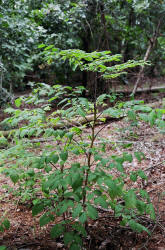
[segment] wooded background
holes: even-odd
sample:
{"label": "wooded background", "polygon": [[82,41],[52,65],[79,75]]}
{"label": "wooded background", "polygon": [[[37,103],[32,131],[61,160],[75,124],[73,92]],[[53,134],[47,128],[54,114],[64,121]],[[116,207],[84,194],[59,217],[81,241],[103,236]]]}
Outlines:
{"label": "wooded background", "polygon": [[[165,1],[159,0],[58,0],[19,0],[15,1],[11,0],[0,0],[0,77],[1,75],[0,87],[8,90],[15,90],[20,91],[26,89],[28,81],[35,82],[44,82],[52,84],[60,83],[61,84],[81,84],[90,89],[92,74],[76,71],[74,75],[70,65],[57,61],[48,66],[43,57],[42,50],[37,48],[39,44],[53,45],[58,48],[63,49],[77,48],[87,52],[109,50],[114,54],[122,54],[124,62],[130,59],[140,60],[138,59],[150,60],[151,66],[143,68],[137,68],[129,70],[128,75],[119,79],[124,84],[128,84],[130,79],[134,78],[135,85],[139,83],[138,73],[151,77],[157,77],[164,76],[165,72],[165,25],[164,21],[165,11]],[[104,84],[100,84],[102,93],[106,90]]]}

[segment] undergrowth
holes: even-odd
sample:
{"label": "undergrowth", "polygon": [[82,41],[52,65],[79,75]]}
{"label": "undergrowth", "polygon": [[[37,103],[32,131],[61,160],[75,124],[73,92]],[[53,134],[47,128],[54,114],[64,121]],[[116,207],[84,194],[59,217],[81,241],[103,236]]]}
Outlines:
{"label": "undergrowth", "polygon": [[[127,116],[132,124],[138,126],[139,119],[150,123],[151,127],[156,124],[162,131],[164,128],[164,122],[162,118],[164,110],[160,109],[155,110],[143,104],[143,101],[116,102],[115,106],[110,108],[106,106],[107,100],[112,101],[112,96],[108,94],[104,94],[98,97],[95,92],[93,103],[81,96],[85,88],[81,87],[74,88],[58,85],[51,87],[41,83],[28,98],[18,98],[15,102],[16,108],[9,107],[5,111],[11,115],[2,122],[16,128],[7,134],[10,142],[7,148],[0,150],[0,163],[4,173],[11,178],[16,187],[15,195],[19,197],[21,202],[25,203],[28,199],[33,203],[32,212],[33,216],[40,215],[40,225],[41,227],[53,222],[56,218],[57,223],[51,228],[51,238],[57,238],[62,237],[65,245],[71,249],[81,249],[83,246],[83,240],[87,237],[89,219],[97,220],[99,207],[112,211],[115,217],[120,219],[121,226],[129,226],[133,231],[140,232],[145,231],[150,234],[149,230],[138,221],[139,216],[148,214],[153,221],[155,218],[155,212],[148,193],[142,189],[125,187],[125,183],[128,177],[133,184],[139,177],[142,181],[148,178],[142,170],[135,171],[130,168],[130,171],[126,173],[127,163],[131,163],[135,157],[140,163],[145,157],[142,152],[136,152],[132,154],[125,152],[120,155],[108,155],[106,152],[106,141],[101,139],[99,135],[104,126],[98,131],[97,124],[101,122],[104,124],[109,117],[116,118]],[[108,53],[97,54],[96,52],[90,55],[85,55],[89,65],[83,66],[83,70],[88,69],[94,71],[106,70],[105,67],[97,66],[110,59]],[[63,59],[72,58],[72,63],[75,63],[75,50],[72,54],[64,51],[62,54]],[[23,102],[41,106],[33,109],[20,109]],[[51,109],[51,103],[55,101],[60,108],[47,116],[47,112]],[[76,64],[81,66],[84,59],[83,53]],[[109,67],[107,72],[111,71],[118,75],[119,70],[115,71],[113,67]],[[86,127],[90,127],[90,134],[86,135],[84,131]],[[103,111],[99,113],[101,106]],[[1,141],[4,137],[2,132]],[[96,144],[96,140],[101,142]],[[42,141],[47,142],[42,145]],[[120,70],[123,71],[124,65]],[[117,174],[114,175],[114,169]]]}

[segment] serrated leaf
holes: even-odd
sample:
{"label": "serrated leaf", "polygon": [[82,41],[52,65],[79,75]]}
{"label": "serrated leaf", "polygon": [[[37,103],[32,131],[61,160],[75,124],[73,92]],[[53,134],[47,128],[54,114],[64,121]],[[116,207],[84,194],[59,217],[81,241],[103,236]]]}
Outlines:
{"label": "serrated leaf", "polygon": [[74,241],[74,236],[76,235],[72,232],[67,232],[65,233],[64,234],[64,244],[67,245],[73,241]]}
{"label": "serrated leaf", "polygon": [[41,227],[46,225],[51,221],[53,220],[53,216],[51,215],[45,214],[41,217],[40,218],[40,225]]}
{"label": "serrated leaf", "polygon": [[141,189],[140,192],[141,197],[144,199],[144,198],[147,199],[148,202],[150,202],[150,198],[148,192],[145,190]]}
{"label": "serrated leaf", "polygon": [[108,185],[109,189],[108,191],[110,196],[112,200],[117,197],[120,197],[122,193],[122,185],[116,185],[115,181],[113,180],[107,180],[104,182]]}
{"label": "serrated leaf", "polygon": [[107,98],[107,94],[103,94],[101,95],[97,98],[96,102],[100,104],[101,103]]}
{"label": "serrated leaf", "polygon": [[80,155],[81,154],[80,150],[76,149],[74,149],[73,148],[72,153],[76,155]]}
{"label": "serrated leaf", "polygon": [[137,173],[136,172],[132,172],[130,176],[130,181],[131,179],[134,183],[135,182],[137,181]]}
{"label": "serrated leaf", "polygon": [[88,235],[86,233],[86,232],[85,228],[78,222],[74,222],[76,223],[72,224],[72,228],[78,232],[79,233],[83,235],[84,236]]}
{"label": "serrated leaf", "polygon": [[123,164],[118,162],[116,162],[115,166],[118,171],[120,172],[124,172]]}
{"label": "serrated leaf", "polygon": [[125,204],[127,208],[136,208],[137,201],[136,196],[136,195],[133,190],[129,190],[125,196],[124,195]]}
{"label": "serrated leaf", "polygon": [[122,143],[122,147],[125,148],[133,147],[131,146],[134,144],[131,143]]}
{"label": "serrated leaf", "polygon": [[87,215],[86,212],[83,212],[79,218],[79,220],[83,225],[85,223],[87,219]]}
{"label": "serrated leaf", "polygon": [[80,245],[76,243],[72,243],[70,247],[70,250],[80,250],[81,249]]}
{"label": "serrated leaf", "polygon": [[141,200],[137,200],[137,202],[136,206],[139,212],[142,214],[145,212],[146,207],[146,203]]}
{"label": "serrated leaf", "polygon": [[21,98],[17,98],[15,101],[16,108],[17,106],[19,108],[20,107],[22,103],[22,99]]}
{"label": "serrated leaf", "polygon": [[35,216],[44,210],[44,206],[45,207],[43,203],[39,203],[41,204],[35,204],[37,205],[33,206],[32,211],[32,215]]}
{"label": "serrated leaf", "polygon": [[121,222],[120,220],[120,225],[122,226],[126,226],[128,220],[125,218],[124,219],[123,218]]}
{"label": "serrated leaf", "polygon": [[60,208],[60,214],[61,214],[65,213],[70,205],[67,200],[64,200],[62,206]]}
{"label": "serrated leaf", "polygon": [[7,228],[7,231],[10,227],[10,221],[7,219],[6,218],[3,222],[3,224],[6,230]]}
{"label": "serrated leaf", "polygon": [[68,152],[66,151],[62,151],[60,154],[60,156],[61,160],[65,162],[68,158]]}
{"label": "serrated leaf", "polygon": [[56,238],[63,234],[65,230],[65,227],[64,226],[60,224],[55,224],[57,225],[53,226],[52,230],[51,228],[51,232],[50,235],[51,233],[51,238]]}
{"label": "serrated leaf", "polygon": [[140,119],[146,122],[148,122],[149,118],[148,114],[138,114]]}
{"label": "serrated leaf", "polygon": [[124,111],[114,108],[110,108],[106,109],[104,112],[103,110],[103,114],[105,114],[106,116],[106,114],[110,116],[110,117],[119,118],[123,113],[122,112]]}
{"label": "serrated leaf", "polygon": [[145,231],[149,234],[150,234],[149,230],[147,228],[133,220],[130,220],[128,223],[132,230],[137,232],[140,233],[143,231]]}
{"label": "serrated leaf", "polygon": [[34,177],[35,173],[33,169],[29,169],[27,172],[28,175],[32,177],[33,175]]}
{"label": "serrated leaf", "polygon": [[16,184],[18,182],[19,178],[18,174],[16,173],[12,173],[10,176],[10,177],[14,184]]}
{"label": "serrated leaf", "polygon": [[103,197],[99,196],[101,197],[98,197],[94,200],[95,204],[99,204],[100,205],[104,208],[108,208],[108,205],[106,201]]}
{"label": "serrated leaf", "polygon": [[155,211],[153,206],[150,202],[150,204],[147,204],[146,207],[146,213],[148,213],[149,214],[151,219],[155,220],[156,218]]}
{"label": "serrated leaf", "polygon": [[147,177],[145,173],[143,173],[145,172],[141,170],[137,170],[139,171],[137,172],[139,176],[140,177],[145,180],[147,180]]}
{"label": "serrated leaf", "polygon": [[75,190],[82,185],[83,180],[79,173],[76,173],[72,175],[72,185],[71,185],[73,189],[74,190]]}
{"label": "serrated leaf", "polygon": [[28,136],[30,137],[36,133],[36,128],[31,128],[30,130],[29,128]]}
{"label": "serrated leaf", "polygon": [[133,109],[137,111],[147,112],[151,112],[152,110],[152,108],[148,106],[142,105],[136,105],[136,107],[135,105]]}
{"label": "serrated leaf", "polygon": [[[52,49],[54,46],[55,45],[51,45],[47,46],[44,50],[46,50],[44,51]],[[44,45],[44,47],[45,47],[45,46]]]}
{"label": "serrated leaf", "polygon": [[69,132],[64,135],[71,140],[70,141],[72,140],[74,134],[71,132]]}
{"label": "serrated leaf", "polygon": [[130,162],[130,164],[133,160],[133,159],[132,155],[127,153],[123,153],[123,160],[126,161]]}
{"label": "serrated leaf", "polygon": [[50,173],[48,172],[52,171],[52,167],[48,165],[45,167],[45,168],[46,173]]}
{"label": "serrated leaf", "polygon": [[50,158],[49,158],[51,161],[52,162],[55,164],[58,162],[59,158],[60,157],[56,154],[52,154]]}
{"label": "serrated leaf", "polygon": [[145,158],[145,157],[144,153],[140,152],[134,152],[134,154],[138,161],[141,162],[143,158],[144,160]]}
{"label": "serrated leaf", "polygon": [[88,216],[92,219],[96,219],[98,217],[98,213],[96,208],[91,205],[88,204],[87,206],[87,210]]}
{"label": "serrated leaf", "polygon": [[41,44],[37,46],[39,47],[37,48],[43,48],[47,45],[43,44]]}
{"label": "serrated leaf", "polygon": [[134,111],[130,110],[129,110],[127,114],[129,119],[133,121],[136,121],[136,115]]}
{"label": "serrated leaf", "polygon": [[28,135],[29,131],[28,129],[23,129],[20,133],[19,137],[20,136],[22,138],[26,135]]}
{"label": "serrated leaf", "polygon": [[149,120],[151,128],[154,124],[156,120],[157,116],[155,111],[153,110],[149,115]]}
{"label": "serrated leaf", "polygon": [[57,130],[57,132],[61,139],[62,137],[63,139],[64,134],[65,136],[66,131],[64,130]]}
{"label": "serrated leaf", "polygon": [[81,116],[85,118],[86,114],[82,108],[80,107],[77,109],[77,113]]}
{"label": "serrated leaf", "polygon": [[81,212],[82,212],[83,208],[81,204],[78,204],[74,209],[74,210],[72,214],[73,218],[74,218],[78,217]]}

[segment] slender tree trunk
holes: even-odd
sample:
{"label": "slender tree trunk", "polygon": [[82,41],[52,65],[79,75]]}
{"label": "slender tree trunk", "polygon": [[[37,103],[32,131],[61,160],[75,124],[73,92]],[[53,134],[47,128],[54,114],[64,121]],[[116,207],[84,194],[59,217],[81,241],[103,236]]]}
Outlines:
{"label": "slender tree trunk", "polygon": [[[147,49],[143,60],[144,60],[145,63],[148,59],[152,49],[153,49],[156,43],[159,33],[159,31],[162,20],[161,18],[158,23],[157,27],[154,33],[153,34],[152,38],[149,40],[149,44]],[[134,95],[135,94],[140,82],[142,76],[144,71],[144,67],[146,66],[142,65],[140,70],[135,84],[134,87],[133,91],[132,91],[131,95]]]}
{"label": "slender tree trunk", "polygon": [[[136,18],[134,12],[134,10],[131,6],[129,13],[128,22],[128,26],[132,28],[134,26],[136,22]],[[127,41],[123,47],[126,47],[122,49],[124,50],[123,56],[124,62],[128,61],[130,58],[131,51],[130,50],[129,41]],[[121,8],[122,10],[122,5]]]}
{"label": "slender tree trunk", "polygon": [[104,5],[103,2],[100,6],[101,21],[103,25],[104,32],[105,42],[105,48],[106,50],[110,50],[109,43],[109,36],[107,28],[105,16],[104,9]]}
{"label": "slender tree trunk", "polygon": [[2,91],[2,85],[3,75],[1,71],[0,80],[0,91]]}

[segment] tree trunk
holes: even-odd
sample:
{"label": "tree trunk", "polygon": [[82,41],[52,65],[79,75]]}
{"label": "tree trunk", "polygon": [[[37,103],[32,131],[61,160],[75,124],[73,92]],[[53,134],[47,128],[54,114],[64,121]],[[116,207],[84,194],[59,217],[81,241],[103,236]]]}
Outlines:
{"label": "tree trunk", "polygon": [[[154,33],[153,34],[152,38],[149,40],[149,44],[147,49],[143,60],[144,60],[145,63],[148,59],[152,49],[153,49],[156,43],[159,33],[160,26],[162,21],[162,19],[160,19],[158,23],[157,27]],[[134,95],[135,94],[139,84],[144,71],[144,67],[146,66],[142,65],[140,70],[135,84],[134,87],[133,91],[132,91],[131,95]]]}

